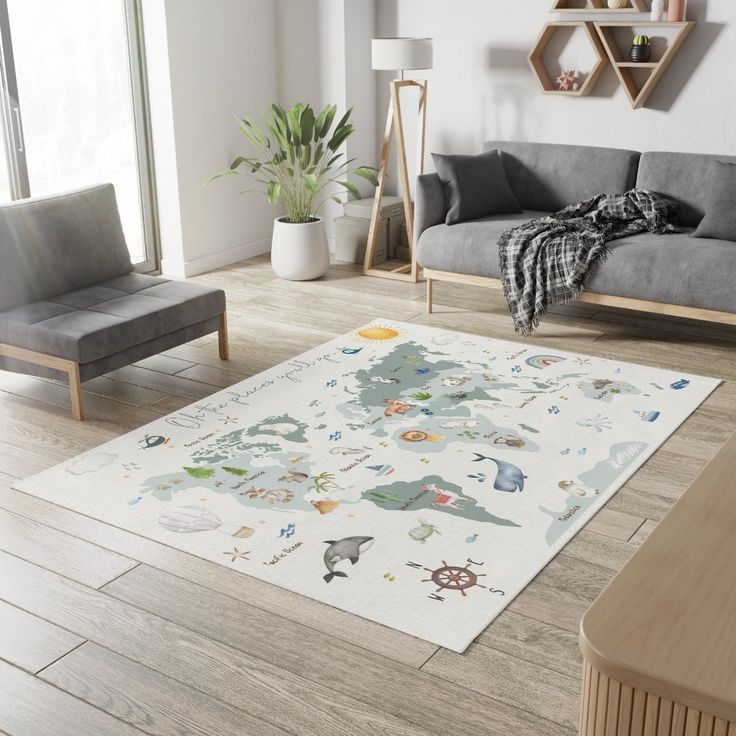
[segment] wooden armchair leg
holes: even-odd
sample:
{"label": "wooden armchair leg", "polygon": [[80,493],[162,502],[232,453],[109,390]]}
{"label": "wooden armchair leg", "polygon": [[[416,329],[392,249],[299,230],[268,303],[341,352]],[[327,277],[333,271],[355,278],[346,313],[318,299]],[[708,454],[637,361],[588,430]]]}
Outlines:
{"label": "wooden armchair leg", "polygon": [[81,421],[84,419],[83,410],[79,364],[73,362],[68,369],[69,383],[72,413],[74,419]]}
{"label": "wooden armchair leg", "polygon": [[431,314],[433,310],[433,283],[432,279],[428,278],[426,280],[427,286],[427,290],[426,313]]}
{"label": "wooden armchair leg", "polygon": [[228,340],[227,317],[227,313],[225,311],[220,317],[220,325],[218,331],[219,358],[224,361],[229,360],[229,345]]}

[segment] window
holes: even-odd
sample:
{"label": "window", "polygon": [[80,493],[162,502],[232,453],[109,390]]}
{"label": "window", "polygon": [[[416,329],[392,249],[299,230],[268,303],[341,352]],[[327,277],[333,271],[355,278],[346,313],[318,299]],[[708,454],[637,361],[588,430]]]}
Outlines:
{"label": "window", "polygon": [[157,266],[153,175],[148,143],[150,139],[147,120],[142,32],[139,0],[0,0],[0,25],[5,161],[0,164],[0,197],[7,200],[58,192],[105,181],[113,182],[131,258],[140,270],[154,270]]}

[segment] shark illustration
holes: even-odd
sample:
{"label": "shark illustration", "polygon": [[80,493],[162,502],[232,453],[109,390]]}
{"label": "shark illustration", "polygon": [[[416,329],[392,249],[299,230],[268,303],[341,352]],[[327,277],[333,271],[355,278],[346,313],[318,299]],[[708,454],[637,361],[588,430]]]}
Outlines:
{"label": "shark illustration", "polygon": [[474,462],[489,460],[493,461],[497,467],[497,474],[493,486],[497,490],[510,493],[521,492],[524,488],[524,481],[526,478],[521,469],[510,463],[477,453],[473,453],[476,455]]}
{"label": "shark illustration", "polygon": [[335,577],[348,577],[346,573],[341,571],[335,571],[335,565],[344,559],[349,559],[353,565],[357,563],[362,553],[372,546],[374,538],[367,536],[356,536],[344,538],[338,541],[332,540],[325,541],[329,546],[325,552],[324,557],[324,563],[329,572],[322,578],[328,583]]}

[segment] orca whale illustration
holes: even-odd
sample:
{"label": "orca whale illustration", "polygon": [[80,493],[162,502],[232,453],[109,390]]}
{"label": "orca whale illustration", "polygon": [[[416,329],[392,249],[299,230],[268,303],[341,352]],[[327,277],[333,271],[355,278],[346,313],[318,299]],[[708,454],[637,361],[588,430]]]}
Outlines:
{"label": "orca whale illustration", "polygon": [[353,565],[359,561],[360,555],[368,549],[373,543],[374,538],[367,536],[356,536],[354,537],[348,537],[337,541],[333,540],[326,540],[324,543],[329,545],[324,555],[324,563],[328,570],[328,574],[324,575],[323,578],[328,584],[334,577],[348,577],[346,573],[341,571],[335,571],[336,564],[345,559],[349,559]]}
{"label": "orca whale illustration", "polygon": [[491,460],[497,465],[497,474],[493,486],[497,490],[510,493],[521,492],[524,488],[524,481],[526,478],[521,469],[510,463],[480,454],[475,452],[476,457],[472,462],[477,462],[485,460]]}

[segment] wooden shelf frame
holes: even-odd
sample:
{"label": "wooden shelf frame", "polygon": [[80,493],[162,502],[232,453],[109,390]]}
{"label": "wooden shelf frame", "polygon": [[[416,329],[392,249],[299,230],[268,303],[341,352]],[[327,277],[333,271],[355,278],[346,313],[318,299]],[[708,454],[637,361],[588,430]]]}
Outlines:
{"label": "wooden shelf frame", "polygon": [[[393,80],[390,84],[390,99],[380,161],[377,175],[378,183],[376,187],[362,274],[377,277],[416,283],[420,280],[414,239],[413,212],[411,197],[411,182],[408,167],[401,104],[401,90],[411,87],[418,88],[419,96],[417,110],[417,175],[424,173],[426,130],[427,80]],[[380,220],[380,211],[386,182],[392,139],[396,139],[399,170],[410,257],[410,263],[402,263],[390,269],[376,267],[374,263]]]}
{"label": "wooden shelf frame", "polygon": [[[587,96],[592,92],[605,68],[607,59],[606,51],[593,21],[551,21],[547,22],[528,56],[528,62],[535,77],[541,89],[544,94],[576,97]],[[545,65],[543,57],[544,53],[552,39],[560,30],[581,28],[588,39],[596,57],[593,67],[582,81],[578,90],[561,90],[557,89],[553,78]]]}
{"label": "wooden shelf frame", "polygon": [[[685,40],[696,24],[695,21],[671,22],[637,22],[595,21],[594,25],[607,56],[610,61],[619,80],[624,89],[633,109],[639,109],[645,106],[649,98],[675,57]],[[652,62],[644,63],[629,62],[616,38],[616,29],[627,28],[645,33],[651,37],[656,29],[676,29],[677,34],[668,44],[660,59]],[[643,84],[639,83],[632,72],[636,69],[648,70],[652,72]]]}
{"label": "wooden shelf frame", "polygon": [[587,0],[586,7],[569,7],[570,0],[556,0],[552,8],[551,12],[556,13],[583,13],[587,14],[594,13],[598,14],[649,13],[649,8],[644,0],[629,0],[630,7],[619,9],[614,9],[608,8],[606,0]]}

